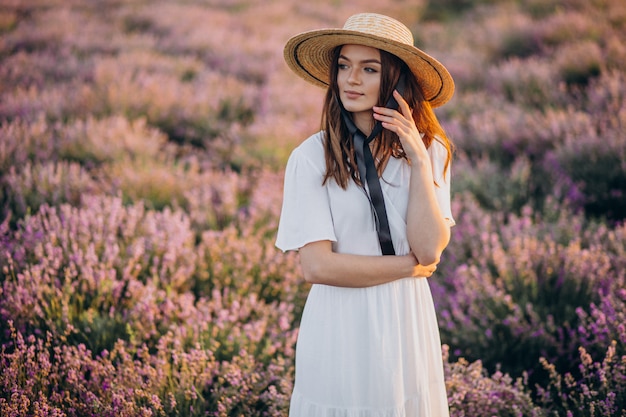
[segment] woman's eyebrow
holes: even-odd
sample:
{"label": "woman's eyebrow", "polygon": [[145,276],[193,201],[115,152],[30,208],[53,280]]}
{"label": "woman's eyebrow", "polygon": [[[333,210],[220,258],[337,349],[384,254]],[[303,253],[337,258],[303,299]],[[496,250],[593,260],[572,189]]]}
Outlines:
{"label": "woman's eyebrow", "polygon": [[[381,64],[381,61],[380,61],[376,59],[368,59],[360,61],[361,64],[372,63]],[[341,55],[340,54],[339,59],[343,59],[348,61],[351,62],[351,60],[347,57],[343,55]]]}

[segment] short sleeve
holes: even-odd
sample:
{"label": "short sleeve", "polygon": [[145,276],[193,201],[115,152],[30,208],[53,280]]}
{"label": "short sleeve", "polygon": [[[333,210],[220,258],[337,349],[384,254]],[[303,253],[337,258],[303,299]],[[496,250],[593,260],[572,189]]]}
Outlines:
{"label": "short sleeve", "polygon": [[447,149],[439,141],[434,140],[428,150],[431,159],[431,163],[433,170],[433,176],[436,184],[435,188],[435,192],[438,203],[443,216],[448,222],[450,226],[454,226],[456,224],[451,211],[451,193],[450,189],[451,173],[451,163],[449,163],[444,172],[444,168],[447,157]]}
{"label": "short sleeve", "polygon": [[[276,241],[276,246],[283,251],[296,250],[311,242],[325,240],[336,241],[327,187],[322,184],[324,175],[323,167],[319,164],[319,153],[314,152],[311,156],[302,145],[292,152],[288,161],[285,173],[283,201]],[[325,164],[322,153],[321,163]]]}

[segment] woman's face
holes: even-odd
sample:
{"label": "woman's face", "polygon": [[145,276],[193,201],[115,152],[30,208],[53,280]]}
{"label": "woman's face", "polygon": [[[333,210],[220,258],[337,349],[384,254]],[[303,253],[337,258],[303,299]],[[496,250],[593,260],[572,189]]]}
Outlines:
{"label": "woman's face", "polygon": [[338,60],[338,68],[337,81],[341,102],[346,110],[353,113],[356,122],[360,119],[369,123],[372,113],[372,109],[378,102],[381,79],[381,58],[379,49],[360,45],[343,45]]}

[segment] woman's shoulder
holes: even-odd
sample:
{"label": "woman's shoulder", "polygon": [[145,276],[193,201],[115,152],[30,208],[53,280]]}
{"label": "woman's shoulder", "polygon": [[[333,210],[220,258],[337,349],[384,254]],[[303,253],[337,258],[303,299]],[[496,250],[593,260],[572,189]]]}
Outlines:
{"label": "woman's shoulder", "polygon": [[323,131],[319,131],[309,137],[303,141],[294,149],[293,153],[301,153],[312,156],[317,155],[321,153],[323,156],[324,150],[324,136]]}
{"label": "woman's shoulder", "polygon": [[449,182],[448,174],[450,170],[450,165],[451,161],[450,157],[449,150],[439,137],[435,137],[428,149],[428,151],[431,161],[435,182],[439,183],[442,181]]}
{"label": "woman's shoulder", "polygon": [[300,161],[305,160],[317,167],[321,167],[323,169],[325,166],[324,143],[324,136],[323,131],[319,131],[306,139],[297,146],[292,152],[290,157],[290,161]]}
{"label": "woman's shoulder", "polygon": [[429,153],[437,155],[443,154],[447,154],[448,151],[446,147],[442,141],[444,140],[439,137],[440,136],[435,136],[430,145],[428,149]]}
{"label": "woman's shoulder", "polygon": [[445,163],[448,159],[449,154],[449,150],[446,146],[442,141],[442,139],[436,136],[429,146],[427,150],[429,154],[432,161],[442,161]]}

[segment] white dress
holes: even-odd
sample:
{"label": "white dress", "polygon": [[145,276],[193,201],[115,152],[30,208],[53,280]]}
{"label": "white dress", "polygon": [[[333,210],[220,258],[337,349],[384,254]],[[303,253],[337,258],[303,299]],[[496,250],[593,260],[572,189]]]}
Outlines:
{"label": "white dress", "polygon": [[[290,417],[449,417],[444,380],[440,336],[428,279],[406,278],[384,284],[365,288],[346,288],[315,284],[310,290],[303,313],[296,348],[295,383],[290,406]],[[331,240],[334,252],[367,255],[381,255],[372,213],[368,200],[361,188],[352,182],[345,191],[331,179],[322,187],[325,168],[322,132],[310,137],[293,151],[286,168],[283,203],[276,244],[282,251],[297,250],[309,242]],[[403,159],[391,158],[383,174],[381,182],[396,254],[403,255],[409,252],[406,230],[406,217],[410,168]],[[442,171],[447,154],[443,146],[434,140],[429,149],[435,180],[439,186],[435,188],[438,201],[444,217],[454,224],[450,208],[449,171],[444,179]]]}

